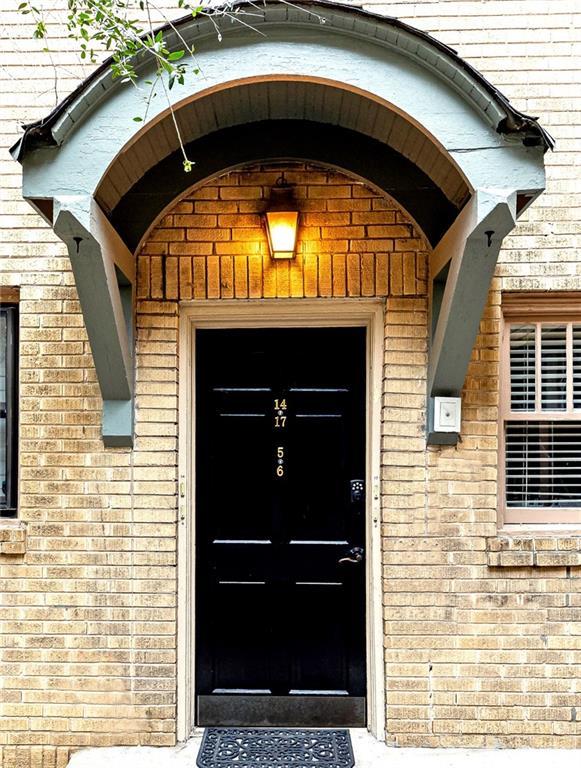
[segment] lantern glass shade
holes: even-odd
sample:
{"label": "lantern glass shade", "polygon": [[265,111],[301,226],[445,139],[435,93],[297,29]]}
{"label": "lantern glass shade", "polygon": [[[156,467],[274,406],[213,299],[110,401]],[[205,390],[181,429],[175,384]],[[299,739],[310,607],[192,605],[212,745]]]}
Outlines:
{"label": "lantern glass shade", "polygon": [[299,213],[295,210],[272,210],[265,213],[267,234],[271,255],[273,259],[290,259],[294,258],[297,238]]}

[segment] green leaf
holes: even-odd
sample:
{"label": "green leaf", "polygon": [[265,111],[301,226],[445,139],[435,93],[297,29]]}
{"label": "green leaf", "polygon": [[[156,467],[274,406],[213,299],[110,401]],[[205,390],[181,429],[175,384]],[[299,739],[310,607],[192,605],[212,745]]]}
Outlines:
{"label": "green leaf", "polygon": [[185,55],[185,51],[184,50],[180,50],[169,54],[168,59],[171,62],[180,60]]}
{"label": "green leaf", "polygon": [[138,122],[143,122],[143,118],[138,116],[134,117],[133,116],[133,121]]}

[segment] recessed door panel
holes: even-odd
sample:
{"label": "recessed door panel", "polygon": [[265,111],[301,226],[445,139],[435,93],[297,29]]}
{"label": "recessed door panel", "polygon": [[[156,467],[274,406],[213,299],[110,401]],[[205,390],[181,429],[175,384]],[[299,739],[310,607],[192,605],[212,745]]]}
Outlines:
{"label": "recessed door panel", "polygon": [[269,589],[264,581],[248,581],[220,579],[213,591],[213,598],[208,608],[207,620],[212,633],[211,639],[213,648],[210,685],[213,693],[271,693],[270,686],[271,672],[269,665],[271,638],[269,628],[268,610],[271,599],[267,593]]}
{"label": "recessed door panel", "polygon": [[[265,406],[259,402],[241,403],[239,398],[229,398],[234,402],[220,403],[221,398],[212,398],[218,401],[215,406],[216,415],[204,446],[199,444],[198,450],[208,451],[205,488],[207,513],[213,517],[212,531],[217,540],[256,539],[268,539],[271,525],[270,428]],[[241,499],[244,499],[244,514],[241,514]]]}

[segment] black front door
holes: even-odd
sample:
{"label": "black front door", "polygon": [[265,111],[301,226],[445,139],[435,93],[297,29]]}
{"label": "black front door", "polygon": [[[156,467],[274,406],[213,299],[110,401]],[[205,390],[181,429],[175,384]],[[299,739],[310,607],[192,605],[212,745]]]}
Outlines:
{"label": "black front door", "polygon": [[197,725],[365,725],[366,680],[365,645],[365,503],[363,483],[365,469],[365,330],[360,328],[198,330],[196,334],[196,553],[196,667]]}

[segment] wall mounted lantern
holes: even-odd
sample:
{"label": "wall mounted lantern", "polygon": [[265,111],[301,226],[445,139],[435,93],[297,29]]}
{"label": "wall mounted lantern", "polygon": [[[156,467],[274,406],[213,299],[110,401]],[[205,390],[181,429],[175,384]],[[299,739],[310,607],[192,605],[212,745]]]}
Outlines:
{"label": "wall mounted lantern", "polygon": [[283,174],[276,182],[275,186],[271,190],[271,195],[264,216],[270,252],[272,259],[294,259],[297,240],[299,213],[297,204],[294,197],[292,185],[286,182]]}

